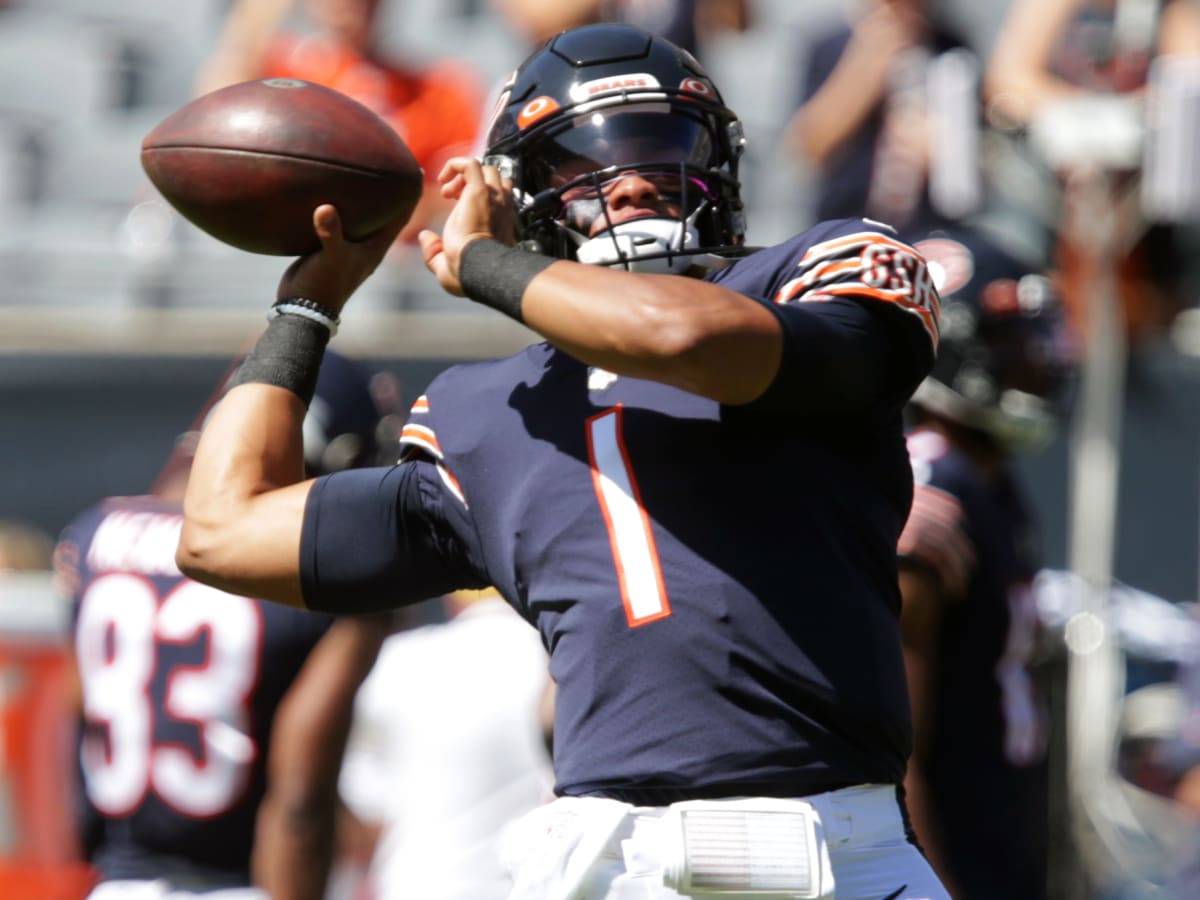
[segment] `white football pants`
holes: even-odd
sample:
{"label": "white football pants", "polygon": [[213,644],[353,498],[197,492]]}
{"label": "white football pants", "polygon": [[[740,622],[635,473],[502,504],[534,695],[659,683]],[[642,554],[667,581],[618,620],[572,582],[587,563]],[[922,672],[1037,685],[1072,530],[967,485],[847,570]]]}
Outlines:
{"label": "white football pants", "polygon": [[[560,798],[518,820],[503,838],[502,851],[516,884],[508,900],[665,900],[683,897],[707,897],[716,900],[794,898],[821,900],[951,900],[922,853],[907,839],[895,786],[863,785],[794,800],[753,799],[676,804],[672,807],[640,807],[601,798]],[[787,820],[812,822],[809,844],[816,851],[796,850],[802,844],[781,839],[770,815],[790,809],[797,812]],[[681,841],[680,809],[717,812],[708,823],[728,821],[704,833],[697,827],[694,841]],[[764,884],[778,885],[777,874],[812,851],[806,886],[797,890],[783,886],[764,893]],[[691,881],[688,873],[706,867],[719,856],[722,869]],[[700,845],[710,840],[710,853],[687,856],[682,844]],[[721,820],[721,812],[750,811]],[[783,847],[773,859],[772,847]]]}

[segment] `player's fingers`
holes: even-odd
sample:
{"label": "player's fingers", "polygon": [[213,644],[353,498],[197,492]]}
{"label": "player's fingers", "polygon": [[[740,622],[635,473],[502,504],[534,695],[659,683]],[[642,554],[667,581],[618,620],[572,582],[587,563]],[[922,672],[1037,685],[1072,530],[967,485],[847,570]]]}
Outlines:
{"label": "player's fingers", "polygon": [[465,188],[478,187],[484,184],[483,166],[477,159],[470,157],[461,157],[451,161],[459,164],[457,170],[458,174],[462,178]]}
{"label": "player's fingers", "polygon": [[481,171],[484,182],[488,187],[496,199],[502,201],[511,191],[506,191],[504,181],[500,174],[499,170],[493,166],[482,166]]}
{"label": "player's fingers", "polygon": [[461,176],[468,167],[473,166],[478,168],[479,164],[473,157],[462,156],[449,158],[440,171],[437,179],[439,183],[444,183],[452,179],[457,176]]}
{"label": "player's fingers", "polygon": [[423,230],[418,234],[417,238],[426,267],[436,278],[443,289],[452,294],[459,296],[463,295],[462,289],[457,279],[450,269],[449,262],[444,251],[444,245],[440,236],[435,232],[428,230]]}
{"label": "player's fingers", "polygon": [[439,234],[431,230],[426,229],[419,232],[417,239],[421,250],[424,263],[428,269],[436,274],[433,262],[436,256],[443,252],[442,240]]}
{"label": "player's fingers", "polygon": [[313,225],[318,237],[324,247],[339,246],[344,240],[340,217],[335,207],[328,204],[322,204],[315,209],[313,215]]}
{"label": "player's fingers", "polygon": [[440,190],[443,197],[447,199],[457,199],[461,194],[464,184],[463,179],[456,173],[452,178],[440,184]]}

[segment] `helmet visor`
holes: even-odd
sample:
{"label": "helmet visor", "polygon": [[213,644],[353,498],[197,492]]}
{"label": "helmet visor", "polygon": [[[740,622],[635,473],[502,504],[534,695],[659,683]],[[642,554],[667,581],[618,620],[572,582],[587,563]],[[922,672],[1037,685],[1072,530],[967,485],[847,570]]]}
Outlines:
{"label": "helmet visor", "polygon": [[713,134],[702,119],[674,112],[645,110],[619,107],[598,110],[576,117],[568,128],[544,136],[527,156],[531,183],[523,188],[533,194],[552,188],[559,188],[588,174],[614,167],[652,166],[658,169],[669,163],[678,171],[678,165],[707,169],[715,164],[717,153]]}
{"label": "helmet visor", "polygon": [[561,192],[561,208],[558,218],[576,231],[590,237],[612,225],[606,214],[612,193],[620,191],[637,196],[639,204],[648,214],[677,219],[689,218],[703,202],[712,203],[717,198],[706,182],[696,176],[681,172],[679,166],[666,170],[641,166],[610,170],[603,175],[584,176],[568,184]]}

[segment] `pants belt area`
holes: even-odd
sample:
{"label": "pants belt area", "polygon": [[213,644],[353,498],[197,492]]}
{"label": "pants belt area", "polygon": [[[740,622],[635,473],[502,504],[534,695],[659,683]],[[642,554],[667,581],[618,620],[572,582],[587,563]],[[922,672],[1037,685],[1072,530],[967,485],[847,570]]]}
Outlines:
{"label": "pants belt area", "polygon": [[[626,897],[792,898],[798,900],[833,898],[836,867],[860,869],[877,848],[891,870],[897,858],[923,880],[933,875],[908,839],[894,785],[863,785],[796,799],[742,798],[677,803],[663,807],[641,807],[602,798],[562,798],[521,820],[526,844],[516,837],[517,853],[508,856],[516,885],[512,900],[555,898],[566,900],[622,900]],[[896,888],[914,880],[906,877]]]}

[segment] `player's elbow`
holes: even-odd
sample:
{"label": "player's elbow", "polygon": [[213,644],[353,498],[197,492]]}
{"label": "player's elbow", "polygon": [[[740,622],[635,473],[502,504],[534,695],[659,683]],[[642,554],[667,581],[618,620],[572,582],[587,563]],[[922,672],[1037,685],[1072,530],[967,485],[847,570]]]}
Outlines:
{"label": "player's elbow", "polygon": [[184,518],[176,550],[176,564],[182,574],[196,581],[225,590],[239,591],[243,586],[237,578],[241,563],[238,551],[239,542],[244,542],[244,536],[237,535],[229,522],[219,517],[205,517],[191,510],[185,505]]}
{"label": "player's elbow", "polygon": [[175,556],[175,562],[181,573],[194,580],[208,584],[221,576],[216,562],[217,556],[215,552],[216,543],[213,537],[213,530],[187,517],[181,529]]}

